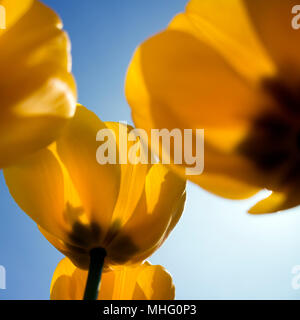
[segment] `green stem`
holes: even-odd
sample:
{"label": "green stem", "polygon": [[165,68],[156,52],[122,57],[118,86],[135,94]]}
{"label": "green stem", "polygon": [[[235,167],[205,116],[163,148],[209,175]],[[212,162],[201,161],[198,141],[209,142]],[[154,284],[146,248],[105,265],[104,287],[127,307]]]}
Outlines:
{"label": "green stem", "polygon": [[95,248],[90,251],[90,263],[87,281],[84,296],[84,300],[97,300],[100,286],[101,278],[104,262],[105,256],[106,258],[106,253],[105,249],[101,248]]}

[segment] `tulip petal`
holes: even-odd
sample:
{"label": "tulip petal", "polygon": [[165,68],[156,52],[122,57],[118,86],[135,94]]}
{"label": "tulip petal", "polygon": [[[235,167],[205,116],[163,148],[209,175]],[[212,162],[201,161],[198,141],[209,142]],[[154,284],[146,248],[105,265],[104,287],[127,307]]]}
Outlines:
{"label": "tulip petal", "polygon": [[[182,213],[183,209],[183,204],[185,200],[185,181],[171,171],[167,170],[162,164],[154,164],[149,171],[146,179],[144,192],[136,208],[131,217],[123,227],[121,231],[107,247],[109,263],[115,264],[124,263],[134,263],[140,261],[149,256],[149,254],[159,247],[165,239],[165,235],[168,234],[168,230],[174,227],[173,222],[178,220]],[[127,247],[128,243],[132,245]]]}
{"label": "tulip petal", "polygon": [[132,116],[136,127],[145,128],[150,136],[150,128],[161,129],[166,128],[170,130],[175,128],[184,129],[205,129],[205,143],[210,143],[222,150],[228,151],[236,147],[242,140],[251,126],[252,121],[257,115],[270,110],[270,104],[259,86],[245,82],[212,47],[201,41],[197,37],[187,33],[172,29],[163,32],[143,43],[136,52],[128,70],[126,84],[126,96],[132,110]]}
{"label": "tulip petal", "polygon": [[245,76],[249,80],[258,81],[262,76],[271,75],[275,72],[275,68],[272,62],[258,38],[245,9],[242,0],[220,0],[216,1],[206,0],[190,0],[184,14],[179,14],[171,23],[169,28],[185,31],[190,33],[209,45],[219,52],[238,73]]}
{"label": "tulip petal", "polygon": [[42,149],[17,165],[9,167],[4,170],[4,176],[11,195],[23,211],[27,213],[35,222],[55,235],[65,240],[67,235],[65,235],[66,229],[63,214],[65,208],[64,197],[64,184],[63,173],[58,161],[52,152],[48,149]]}
{"label": "tulip petal", "polygon": [[[56,14],[50,9],[38,1],[34,1],[27,11],[21,6],[23,14],[17,13],[18,20],[0,37],[0,47],[5,49],[0,50],[1,71],[0,90],[2,104],[0,122],[0,168],[8,165],[49,144],[58,137],[69,118],[74,115],[76,104],[76,88],[74,80],[70,72],[71,65],[70,54],[70,44],[67,36],[61,29],[62,25]],[[15,7],[18,1],[12,1],[10,5]]]}
{"label": "tulip petal", "polygon": [[[166,31],[145,42],[137,51],[129,68],[126,85],[127,98],[132,109],[132,115],[136,126],[147,129],[149,136],[151,136],[151,128],[169,128],[167,129],[179,128],[183,131],[187,128],[199,129],[205,127],[205,172],[211,172],[220,168],[220,159],[224,159],[221,166],[227,165],[226,160],[238,143],[242,141],[249,127],[258,105],[256,93],[222,62],[221,58],[211,49],[189,35],[173,31]],[[229,184],[223,188],[230,198],[236,197],[240,198],[256,192],[250,183],[248,188],[247,183],[230,183],[230,178],[238,173],[249,176],[252,182],[259,174],[253,174],[254,168],[244,161],[243,157],[236,157],[232,168],[226,168],[225,177],[228,173]],[[201,186],[202,176],[190,176],[190,179]],[[211,158],[218,159],[217,164],[214,159],[212,170],[208,159]],[[184,165],[177,171],[185,177]],[[246,170],[238,171],[236,167],[242,167]],[[239,195],[235,195],[235,190],[241,190]],[[221,82],[216,87],[216,79]],[[239,176],[235,179],[239,182]]]}
{"label": "tulip petal", "polygon": [[[121,267],[111,271],[105,272],[102,276],[100,291],[98,298],[100,300],[173,300],[175,295],[175,289],[170,275],[162,266],[154,265],[146,262],[143,264],[130,267]],[[76,268],[66,257],[58,265],[54,273],[51,285],[50,294],[51,300],[82,300],[87,276],[87,272]]]}
{"label": "tulip petal", "polygon": [[[16,20],[17,21],[28,11],[34,0],[0,0],[0,4],[5,10],[5,29],[0,29],[0,36],[15,24]],[[3,18],[2,15],[1,18]]]}
{"label": "tulip petal", "polygon": [[175,296],[175,288],[172,282],[171,276],[162,266],[158,265],[150,265],[149,263],[145,263],[142,269],[139,274],[138,281],[137,280],[140,291],[136,288],[133,296],[133,300],[139,300],[143,299],[150,300],[173,300]]}
{"label": "tulip petal", "polygon": [[280,68],[284,68],[288,67],[290,72],[300,72],[299,53],[300,34],[298,30],[293,29],[292,24],[292,20],[296,15],[292,13],[292,9],[295,5],[299,5],[299,1],[295,0],[263,0],[265,1],[257,0],[243,0],[248,11],[251,19],[258,35],[267,49],[269,54]]}
{"label": "tulip petal", "polygon": [[188,122],[191,128],[216,127],[217,122],[221,127],[238,129],[246,124],[255,106],[252,88],[245,83],[234,73],[220,56],[211,48],[190,35],[179,31],[168,30],[143,43],[137,51],[128,70],[126,86],[126,94],[133,113],[133,117],[138,127],[142,127],[139,122],[142,118],[146,129],[153,124],[159,129],[164,128],[182,128]]}
{"label": "tulip petal", "polygon": [[197,183],[204,189],[216,195],[229,199],[235,200],[239,200],[246,199],[256,194],[260,189],[242,182],[242,181],[234,179],[234,177],[209,173],[207,174],[204,173],[196,179]]}
{"label": "tulip petal", "polygon": [[64,255],[68,257],[76,267],[86,270],[89,268],[90,259],[89,248],[79,247],[63,241],[58,238],[47,231],[40,226],[38,226],[40,231],[49,242],[58,250]]}
{"label": "tulip petal", "polygon": [[[83,292],[84,288],[80,293],[80,288],[77,283],[84,285],[84,277],[85,276],[81,277],[82,272],[76,272],[76,278],[74,277],[74,273],[77,268],[71,263],[69,259],[63,258],[59,263],[54,273],[51,284],[50,293],[50,300],[81,300],[83,297]],[[77,279],[74,281],[72,281],[72,277],[73,278]]]}
{"label": "tulip petal", "polygon": [[286,210],[294,207],[299,205],[299,195],[300,197],[299,191],[296,189],[291,192],[279,192],[273,191],[270,196],[267,197],[267,198],[260,201],[251,208],[250,208],[248,212],[252,214],[259,214],[274,213],[282,210]]}
{"label": "tulip petal", "polygon": [[[141,163],[132,164],[128,158],[131,148],[138,146],[138,149],[142,154],[144,150],[139,139],[136,141],[127,141],[127,147],[120,139],[127,140],[133,129],[131,126],[125,126],[121,123],[111,122],[105,122],[107,128],[111,129],[115,132],[119,155],[118,157],[120,162],[121,155],[127,159],[126,163],[120,165],[121,171],[121,176],[120,191],[118,195],[118,200],[115,206],[112,218],[112,223],[116,228],[120,228],[125,224],[132,214],[139,200],[144,189],[145,181],[150,165]],[[115,232],[118,230],[111,230],[111,232]]]}
{"label": "tulip petal", "polygon": [[[109,129],[95,114],[84,107],[79,105],[74,117],[64,131],[64,133],[57,142],[57,151],[60,158],[67,170],[74,186],[78,193],[89,223],[102,228],[99,231],[99,236],[103,239],[111,223],[112,214],[117,201],[120,187],[121,171],[119,164],[99,164],[96,160],[96,153],[100,143],[96,141],[97,132],[102,129]],[[112,140],[113,147],[116,148],[114,144],[116,140]]]}

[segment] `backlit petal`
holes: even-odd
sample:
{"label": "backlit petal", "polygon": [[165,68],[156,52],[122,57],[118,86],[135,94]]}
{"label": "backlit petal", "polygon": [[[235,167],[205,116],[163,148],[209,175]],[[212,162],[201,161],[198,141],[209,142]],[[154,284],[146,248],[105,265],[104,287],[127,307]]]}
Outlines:
{"label": "backlit petal", "polygon": [[168,170],[162,165],[158,164],[154,164],[149,171],[146,179],[144,192],[136,208],[131,217],[124,226],[121,231],[113,240],[110,244],[107,249],[110,261],[110,263],[132,263],[140,261],[146,258],[156,249],[161,245],[169,229],[174,227],[173,222],[178,220],[182,213],[185,196],[185,181],[172,172]]}
{"label": "backlit petal", "polygon": [[274,213],[282,210],[286,210],[294,207],[299,205],[299,198],[300,194],[299,190],[295,189],[290,191],[280,192],[273,191],[271,195],[267,197],[267,198],[260,201],[251,208],[250,208],[248,212],[252,214],[257,214]]}
{"label": "backlit petal", "polygon": [[[246,135],[257,112],[262,112],[263,108],[268,108],[269,103],[261,103],[265,98],[260,92],[259,88],[243,81],[225,62],[215,51],[194,37],[178,31],[166,31],[143,43],[136,53],[130,66],[128,72],[126,87],[127,98],[132,109],[132,115],[136,126],[146,128],[149,135],[151,128],[166,128],[170,130],[175,128],[184,129],[205,129],[205,172],[212,172],[216,174],[221,161],[221,168],[228,164],[225,159],[232,157],[232,153]],[[249,184],[251,190],[241,190],[241,196],[231,193],[230,197],[242,197],[246,194],[253,194],[253,188],[261,183],[253,179],[261,174],[252,166],[246,163],[242,157],[237,156],[231,168],[227,168],[223,175],[240,180],[239,175],[249,176],[249,181],[243,184]],[[201,185],[201,176],[190,176],[189,179]],[[208,163],[210,158],[218,159],[218,165]],[[247,170],[237,171],[237,165]],[[184,166],[180,171],[184,177]],[[226,193],[230,193],[230,184]]]}
{"label": "backlit petal", "polygon": [[273,58],[275,63],[284,71],[294,72],[296,71],[299,75],[300,69],[299,59],[300,39],[300,35],[299,31],[292,28],[292,19],[297,15],[292,13],[292,9],[295,5],[299,5],[299,1],[295,0],[243,0],[245,6],[248,11],[254,27],[258,36],[262,41],[268,51],[269,55]]}
{"label": "backlit petal", "polygon": [[[1,101],[0,132],[0,167],[4,167],[49,144],[58,137],[69,118],[74,115],[76,104],[76,91],[74,79],[70,73],[71,66],[69,38],[61,29],[62,25],[56,14],[50,9],[37,0],[29,7],[29,2],[24,1],[19,9],[15,9],[16,15],[12,18],[15,23],[0,36],[0,67],[1,71],[0,88]],[[8,9],[13,12],[19,1],[10,1]]]}
{"label": "backlit petal", "polygon": [[[120,165],[121,173],[120,191],[118,195],[118,200],[115,206],[112,218],[112,222],[115,226],[115,228],[121,228],[125,224],[132,214],[139,200],[144,189],[145,181],[149,169],[149,165],[140,163],[135,164],[131,163],[128,156],[131,149],[138,145],[137,151],[138,149],[141,153],[145,154],[144,150],[139,139],[136,141],[127,141],[125,146],[124,142],[129,136],[134,128],[130,126],[115,122],[105,122],[106,126],[114,131],[116,136],[116,141],[118,149],[118,163],[121,159],[121,155],[126,158],[127,162]],[[113,232],[117,230],[110,230]]]}
{"label": "backlit petal", "polygon": [[260,42],[249,18],[242,0],[220,0],[216,1],[206,0],[191,0],[186,7],[186,12],[175,17],[171,23],[169,28],[180,30],[191,33],[202,41],[208,44],[221,54],[236,71],[247,78],[248,80],[255,81],[259,80],[261,76],[272,75],[276,70],[264,47]]}
{"label": "backlit petal", "polygon": [[19,164],[5,169],[4,174],[5,180],[11,194],[14,199],[21,208],[24,211],[38,224],[50,232],[64,240],[66,239],[66,233],[67,229],[63,214],[65,212],[64,191],[64,182],[62,170],[54,154],[48,149],[42,149]]}
{"label": "backlit petal", "polygon": [[97,225],[102,230],[99,230],[99,236],[103,239],[110,225],[113,212],[118,197],[120,185],[121,172],[119,164],[99,164],[96,160],[96,153],[100,143],[96,141],[97,132],[102,129],[107,129],[107,127],[95,114],[84,107],[79,105],[74,117],[64,131],[64,133],[57,142],[57,151],[60,158],[66,168],[75,187],[78,193],[89,223]]}
{"label": "backlit petal", "polygon": [[[5,28],[1,29],[0,30],[0,36],[10,28],[28,11],[34,0],[0,0],[0,4],[3,8],[1,9],[4,9],[4,18],[2,14],[0,19],[4,19],[5,23]],[[1,23],[2,25],[2,20]]]}

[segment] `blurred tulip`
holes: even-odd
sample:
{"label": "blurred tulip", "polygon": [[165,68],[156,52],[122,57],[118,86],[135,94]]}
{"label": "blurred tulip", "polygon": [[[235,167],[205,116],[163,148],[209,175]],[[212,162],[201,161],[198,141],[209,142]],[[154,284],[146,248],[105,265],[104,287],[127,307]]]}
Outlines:
{"label": "blurred tulip", "polygon": [[[101,287],[98,298],[100,300],[173,300],[175,295],[175,289],[170,275],[162,266],[156,265],[152,265],[145,261],[143,264],[131,266],[122,266],[104,273],[102,278]],[[76,268],[69,259],[64,258],[58,265],[54,273],[51,285],[50,294],[51,300],[81,300],[83,296],[86,280],[88,275],[87,271]]]}
{"label": "blurred tulip", "polygon": [[76,93],[75,82],[71,74],[70,44],[67,35],[62,29],[62,24],[59,18],[50,8],[35,0],[0,0],[1,8],[5,8],[6,28],[0,30],[0,67],[1,71],[0,86],[1,103],[0,116],[0,169],[16,162],[33,152],[48,145],[56,139],[67,122],[74,114],[76,106]]}
{"label": "blurred tulip", "polygon": [[[293,29],[291,24],[293,16],[291,10],[297,1],[291,0],[191,0],[187,6],[185,12],[176,16],[166,30],[144,42],[137,50],[129,67],[126,84],[126,93],[135,125],[149,131],[153,128],[205,129],[205,169],[202,175],[187,176],[187,178],[209,191],[226,198],[235,199],[245,199],[265,188],[273,192],[270,196],[253,207],[249,212],[256,213],[274,212],[296,206],[300,203],[300,70],[299,56],[300,32]],[[171,168],[184,177],[186,164],[180,165],[172,163]]]}

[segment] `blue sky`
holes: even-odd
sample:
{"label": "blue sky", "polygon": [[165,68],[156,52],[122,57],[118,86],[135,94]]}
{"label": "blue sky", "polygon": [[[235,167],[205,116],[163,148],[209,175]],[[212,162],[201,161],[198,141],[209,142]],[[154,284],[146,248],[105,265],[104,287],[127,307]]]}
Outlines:
{"label": "blue sky", "polygon": [[[218,198],[189,183],[187,202],[183,217],[174,231],[165,243],[150,259],[151,263],[164,265],[173,276],[177,299],[300,299],[300,290],[294,290],[291,285],[293,266],[300,265],[300,209],[295,209],[273,215],[253,216],[246,213],[247,209],[256,199],[234,202]],[[44,2],[53,8],[61,17],[72,41],[73,69],[78,85],[80,102],[98,114],[102,120],[124,121],[131,122],[130,111],[124,96],[124,80],[127,67],[135,47],[146,38],[164,28],[174,15],[183,10],[186,0],[112,0],[108,1],[100,0],[48,0]],[[48,299],[51,279],[54,270],[62,255],[47,242],[39,232],[34,224],[17,206],[9,195],[1,172],[0,177],[0,264],[6,268],[6,290],[0,290],[0,299]]]}

